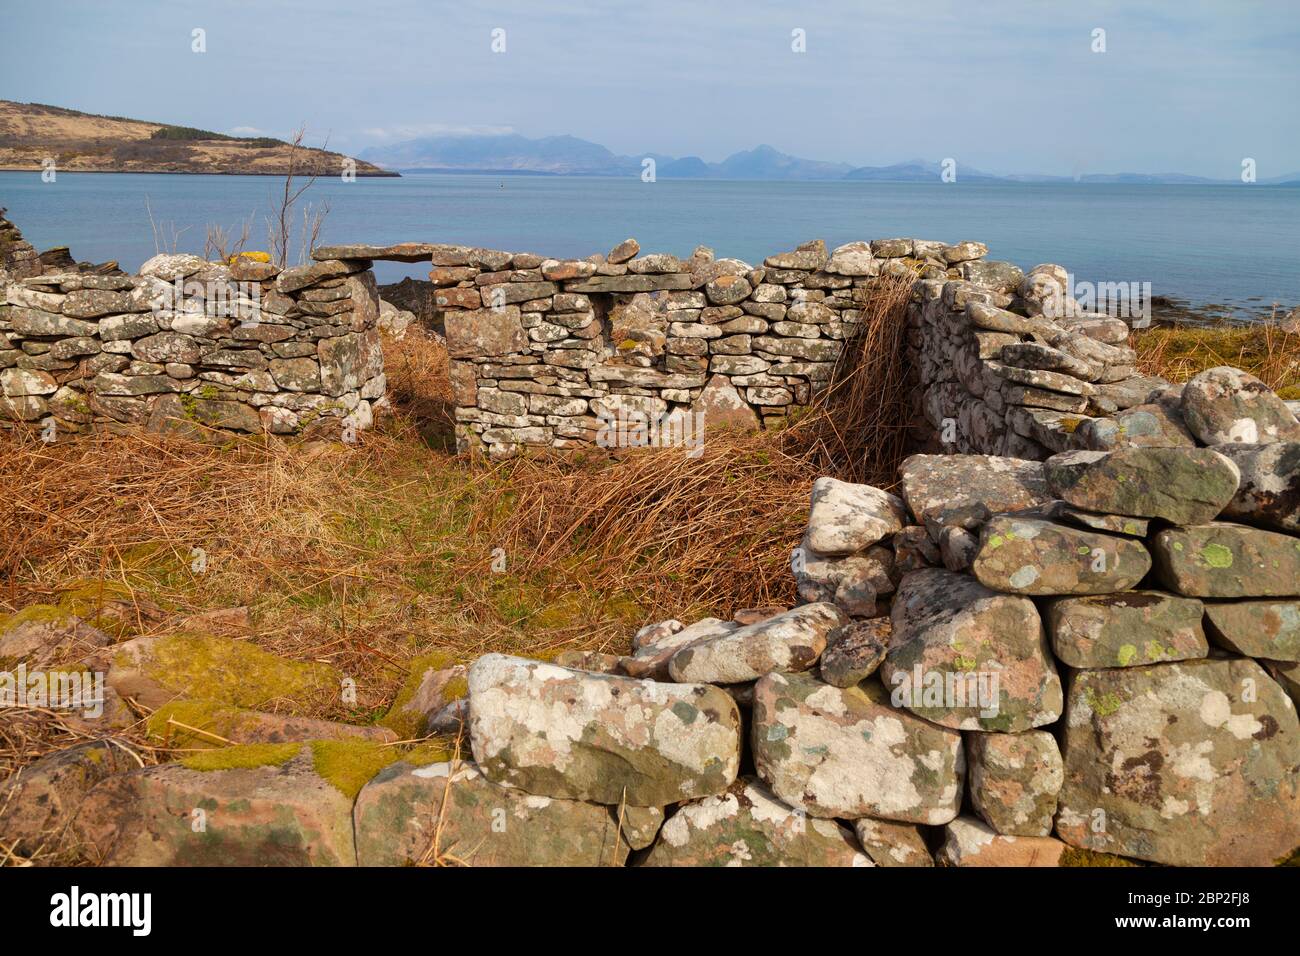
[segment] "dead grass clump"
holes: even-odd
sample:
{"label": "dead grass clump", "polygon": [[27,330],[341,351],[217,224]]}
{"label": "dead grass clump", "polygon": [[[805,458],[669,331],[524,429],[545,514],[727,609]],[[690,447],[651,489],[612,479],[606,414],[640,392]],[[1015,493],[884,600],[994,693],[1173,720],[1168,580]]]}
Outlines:
{"label": "dead grass clump", "polygon": [[1205,369],[1225,365],[1237,367],[1252,373],[1285,399],[1300,399],[1300,331],[1273,321],[1248,324],[1220,324],[1204,326],[1157,326],[1133,332],[1130,343],[1138,353],[1138,368],[1145,374],[1161,376],[1173,382],[1184,382]]}
{"label": "dead grass clump", "polygon": [[449,360],[445,342],[439,337],[413,322],[401,339],[383,336],[383,347],[389,398],[404,414],[423,440],[431,447],[454,454],[454,400],[449,374]]}
{"label": "dead grass clump", "polygon": [[[252,626],[232,635],[289,659],[330,662],[356,681],[358,699],[292,713],[372,724],[384,715],[406,677],[410,660],[436,650],[463,662],[491,650],[547,657],[564,648],[626,652],[636,627],[660,617],[730,616],[738,607],[794,600],[789,558],[806,522],[809,486],[821,473],[888,484],[905,447],[908,394],[902,355],[905,288],[883,281],[827,397],[784,428],[755,433],[709,432],[698,459],[683,449],[516,460],[492,465],[450,455],[453,414],[445,348],[418,328],[384,347],[394,413],[352,446],[321,442],[292,446],[274,439],[246,439],[219,445],[143,433],[79,437],[45,445],[34,430],[0,429],[0,615],[34,603],[54,603],[74,583],[126,605],[120,637],[176,631],[191,616],[247,606]],[[0,739],[10,769],[78,738],[52,719]]]}
{"label": "dead grass clump", "polygon": [[847,480],[889,488],[896,484],[898,467],[913,448],[912,415],[914,382],[907,359],[906,312],[915,280],[914,276],[877,278],[861,308],[862,318],[858,334],[848,342],[831,386],[787,438],[787,443],[803,444],[813,451],[822,472]]}
{"label": "dead grass clump", "polygon": [[789,570],[790,554],[806,525],[809,487],[819,474],[891,486],[908,445],[911,402],[905,352],[906,314],[913,278],[881,278],[864,304],[860,334],[850,341],[830,387],[815,405],[784,429],[752,433],[710,432],[706,421],[702,453],[697,458],[680,449],[647,449],[593,465],[555,456],[509,464],[481,522],[507,554],[523,555],[529,570],[565,566],[576,551],[585,557],[580,576],[593,587],[610,594],[638,591],[651,615],[727,614],[742,606],[794,602],[794,585]]}

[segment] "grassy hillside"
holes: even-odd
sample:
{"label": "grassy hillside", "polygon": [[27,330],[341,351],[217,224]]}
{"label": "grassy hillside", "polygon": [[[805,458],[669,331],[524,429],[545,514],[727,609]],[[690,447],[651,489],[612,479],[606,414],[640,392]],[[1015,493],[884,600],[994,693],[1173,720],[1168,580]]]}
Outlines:
{"label": "grassy hillside", "polygon": [[[241,138],[199,129],[124,118],[90,114],[41,104],[26,104],[0,100],[0,170],[40,170],[45,159],[53,158],[59,171],[77,171],[285,175],[293,148],[286,142],[269,138]],[[298,169],[305,174],[337,175],[343,170],[343,154],[302,147],[297,154]],[[355,159],[357,176],[394,175],[369,163]]]}

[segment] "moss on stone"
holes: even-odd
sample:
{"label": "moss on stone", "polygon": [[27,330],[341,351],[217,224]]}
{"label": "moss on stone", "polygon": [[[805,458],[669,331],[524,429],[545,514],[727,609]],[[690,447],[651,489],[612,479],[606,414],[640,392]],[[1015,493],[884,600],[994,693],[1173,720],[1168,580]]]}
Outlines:
{"label": "moss on stone", "polygon": [[284,743],[280,744],[247,744],[208,750],[186,756],[179,763],[188,769],[204,772],[238,769],[247,769],[271,766],[283,766],[300,753],[303,747],[302,743]]}
{"label": "moss on stone", "polygon": [[[168,703],[157,709],[146,722],[146,730],[150,737],[178,748],[199,748],[224,746],[220,738],[229,740],[235,737],[240,727],[248,723],[243,717],[244,711],[223,702],[214,700],[176,700]],[[181,727],[171,721],[186,725]],[[197,734],[195,730],[208,732]]]}
{"label": "moss on stone", "polygon": [[32,604],[11,615],[0,617],[0,633],[24,624],[72,624],[76,615],[60,607],[44,604]]}
{"label": "moss on stone", "polygon": [[422,734],[425,716],[405,709],[415,696],[428,672],[442,670],[452,667],[457,663],[456,656],[451,652],[444,649],[436,649],[414,659],[409,663],[407,675],[392,704],[380,725],[394,731],[402,739],[414,738]]}
{"label": "moss on stone", "polygon": [[1063,867],[1136,867],[1142,865],[1137,862],[1120,856],[1072,846],[1066,849],[1061,855],[1058,862],[1058,866]]}
{"label": "moss on stone", "polygon": [[218,701],[249,709],[258,709],[277,699],[287,699],[299,705],[321,701],[334,695],[340,686],[341,676],[332,666],[315,662],[299,662],[277,657],[250,643],[199,634],[175,634],[157,639],[149,655],[140,662],[142,671],[151,679],[186,698]]}
{"label": "moss on stone", "polygon": [[373,741],[359,740],[315,741],[310,743],[315,772],[347,797],[355,798],[365,784],[384,768],[403,757],[397,748]]}

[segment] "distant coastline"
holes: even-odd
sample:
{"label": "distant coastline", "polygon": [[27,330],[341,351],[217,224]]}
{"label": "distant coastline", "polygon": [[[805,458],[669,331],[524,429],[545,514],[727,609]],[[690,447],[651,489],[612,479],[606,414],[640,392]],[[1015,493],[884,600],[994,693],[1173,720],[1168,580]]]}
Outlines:
{"label": "distant coastline", "polygon": [[239,137],[188,127],[80,112],[59,107],[0,100],[0,170],[35,172],[76,172],[285,176],[291,168],[300,175],[338,175],[345,171],[360,177],[397,177],[401,174],[336,152],[299,145],[270,137]]}

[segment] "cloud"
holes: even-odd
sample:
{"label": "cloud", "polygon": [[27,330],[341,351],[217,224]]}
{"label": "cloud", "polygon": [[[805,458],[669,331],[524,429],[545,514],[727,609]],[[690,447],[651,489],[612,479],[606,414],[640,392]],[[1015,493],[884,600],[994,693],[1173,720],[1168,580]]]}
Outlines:
{"label": "cloud", "polygon": [[362,129],[363,135],[379,140],[404,140],[436,135],[452,136],[501,135],[513,134],[516,130],[511,126],[467,125],[454,125],[434,123],[425,124],[402,124],[385,127],[377,127]]}
{"label": "cloud", "polygon": [[231,128],[227,131],[229,135],[238,136],[263,136],[270,135],[268,131],[256,127],[248,126],[236,126]]}

